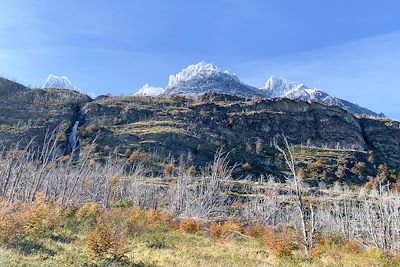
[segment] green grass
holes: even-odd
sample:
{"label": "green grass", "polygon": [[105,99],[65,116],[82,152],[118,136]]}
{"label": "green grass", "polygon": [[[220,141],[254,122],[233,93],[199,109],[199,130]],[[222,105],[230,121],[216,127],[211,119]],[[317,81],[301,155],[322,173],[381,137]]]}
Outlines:
{"label": "green grass", "polygon": [[105,261],[92,261],[85,256],[84,245],[84,237],[80,235],[76,235],[72,240],[67,240],[52,238],[44,238],[37,241],[21,241],[11,245],[0,245],[0,266],[5,267],[24,266],[28,267],[77,266],[270,266],[268,262],[268,255],[265,251],[260,241],[255,239],[247,240],[235,240],[225,241],[213,239],[205,236],[185,233],[178,230],[169,230],[167,231],[158,231],[128,238],[126,258],[122,260],[109,262]]}
{"label": "green grass", "polygon": [[132,252],[128,253],[128,257],[137,260],[142,263],[157,266],[270,266],[268,262],[268,255],[265,251],[260,241],[254,239],[250,240],[232,240],[228,241],[216,240],[209,237],[184,233],[178,230],[161,233],[153,233],[130,240]]}

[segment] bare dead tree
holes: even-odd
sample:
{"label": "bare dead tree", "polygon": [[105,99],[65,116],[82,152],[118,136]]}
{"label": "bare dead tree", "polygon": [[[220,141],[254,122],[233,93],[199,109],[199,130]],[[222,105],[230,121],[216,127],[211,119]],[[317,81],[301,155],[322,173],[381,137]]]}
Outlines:
{"label": "bare dead tree", "polygon": [[304,195],[307,191],[304,190],[304,183],[299,177],[296,170],[296,162],[295,157],[293,153],[293,147],[289,143],[286,136],[282,135],[280,139],[283,141],[283,148],[278,143],[277,137],[273,139],[274,147],[282,154],[289,169],[291,173],[291,181],[294,193],[294,199],[298,212],[300,218],[301,230],[303,238],[302,242],[304,247],[305,254],[309,255],[310,250],[313,246],[316,232],[316,225],[314,208],[312,204],[307,204],[304,198]]}
{"label": "bare dead tree", "polygon": [[214,219],[221,220],[226,217],[225,208],[228,198],[227,191],[229,191],[229,181],[236,166],[236,164],[230,167],[228,157],[230,153],[224,153],[222,149],[219,149],[214,156],[213,164],[209,165],[200,177],[193,177],[186,173],[181,171],[178,174],[175,184],[168,195],[173,197],[170,201],[173,210],[182,217],[202,219]]}
{"label": "bare dead tree", "polygon": [[[282,154],[290,171],[287,184],[259,181],[236,182],[230,178],[236,166],[229,164],[229,154],[220,150],[215,154],[213,162],[198,176],[194,176],[192,172],[188,172],[189,163],[181,161],[171,176],[167,179],[146,174],[144,165],[137,161],[128,168],[125,159],[108,157],[104,162],[96,162],[90,154],[90,149],[85,150],[77,161],[64,156],[57,143],[57,131],[49,131],[40,149],[35,148],[33,140],[25,147],[15,146],[14,150],[8,151],[0,148],[0,197],[10,205],[20,202],[31,202],[37,193],[44,192],[48,200],[58,202],[64,206],[94,202],[106,207],[119,202],[128,201],[135,206],[145,209],[163,209],[174,213],[177,217],[209,220],[242,219],[249,223],[254,222],[261,222],[266,225],[293,224],[302,236],[302,241],[306,255],[313,246],[316,230],[329,234],[340,233],[347,239],[354,239],[367,245],[374,246],[392,255],[400,249],[400,194],[391,191],[388,185],[381,184],[376,190],[368,191],[362,188],[354,189],[338,185],[331,188],[314,188],[312,194],[297,173],[294,151],[287,138],[283,136],[273,142],[278,151]],[[230,207],[231,201],[229,194],[235,183],[245,184],[246,200],[233,213]]]}
{"label": "bare dead tree", "polygon": [[249,188],[246,189],[248,199],[243,205],[241,213],[241,217],[249,224],[257,222],[266,225],[275,225],[281,221],[278,217],[283,204],[279,202],[278,197],[279,194],[277,190],[278,187],[274,188],[275,184],[272,177],[269,179],[268,183],[265,182],[263,177],[260,177],[257,183],[253,181],[249,180],[245,183]]}

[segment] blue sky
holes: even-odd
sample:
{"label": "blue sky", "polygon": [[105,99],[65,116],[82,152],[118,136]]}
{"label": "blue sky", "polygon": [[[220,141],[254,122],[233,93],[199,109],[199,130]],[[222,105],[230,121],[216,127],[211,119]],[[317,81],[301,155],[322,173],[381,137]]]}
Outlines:
{"label": "blue sky", "polygon": [[400,16],[400,2],[385,0],[376,1],[348,0],[323,1],[319,0],[207,0],[199,1],[169,0],[116,0],[112,1],[98,0],[1,0],[0,5],[0,73],[35,86],[40,86],[50,73],[68,76],[78,87],[96,94],[111,93],[115,95],[132,93],[147,83],[156,86],[166,87],[169,74],[177,72],[186,66],[204,60],[235,72],[244,82],[261,87],[269,75],[281,76],[315,87],[321,88],[333,95],[355,102],[400,121]]}

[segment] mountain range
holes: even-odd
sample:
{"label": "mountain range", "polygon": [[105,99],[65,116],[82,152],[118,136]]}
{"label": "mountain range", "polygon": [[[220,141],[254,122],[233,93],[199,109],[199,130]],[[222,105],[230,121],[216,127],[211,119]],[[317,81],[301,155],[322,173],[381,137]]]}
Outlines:
{"label": "mountain range", "polygon": [[147,85],[138,91],[135,95],[150,96],[165,96],[178,95],[192,97],[207,93],[215,93],[239,96],[246,98],[260,97],[263,98],[288,98],[292,100],[299,100],[311,102],[316,102],[330,106],[337,106],[353,114],[362,114],[375,117],[386,117],[381,113],[377,113],[359,105],[330,95],[319,89],[309,87],[302,83],[289,82],[285,79],[272,76],[268,78],[264,87],[258,88],[245,84],[234,74],[228,71],[223,71],[213,64],[202,62],[189,66],[175,75],[170,75],[168,85],[165,89],[158,87],[151,87]]}
{"label": "mountain range", "polygon": [[[310,102],[317,102],[329,106],[336,106],[353,114],[361,114],[374,117],[385,117],[383,113],[378,113],[354,103],[332,96],[320,89],[309,87],[302,83],[290,82],[287,79],[270,76],[267,80],[264,87],[258,88],[248,85],[243,82],[234,74],[228,71],[223,71],[213,64],[202,62],[191,65],[174,75],[170,75],[168,85],[165,89],[161,87],[153,87],[147,84],[145,85],[134,94],[138,96],[165,97],[175,95],[190,97],[198,96],[207,93],[214,93],[232,95],[247,98],[285,98]],[[66,76],[57,76],[50,74],[41,88],[65,89],[83,92],[75,85]],[[94,97],[93,93],[88,95]]]}
{"label": "mountain range", "polygon": [[316,102],[330,106],[336,106],[341,108],[353,114],[362,114],[370,116],[379,117],[385,117],[385,115],[381,113],[379,114],[357,104],[335,97],[331,96],[325,92],[319,89],[311,88],[307,86],[302,83],[298,84],[294,82],[289,82],[282,78],[276,78],[272,76],[267,80],[265,87],[259,89],[266,91],[265,92],[267,98],[288,98],[294,100],[311,101]]}

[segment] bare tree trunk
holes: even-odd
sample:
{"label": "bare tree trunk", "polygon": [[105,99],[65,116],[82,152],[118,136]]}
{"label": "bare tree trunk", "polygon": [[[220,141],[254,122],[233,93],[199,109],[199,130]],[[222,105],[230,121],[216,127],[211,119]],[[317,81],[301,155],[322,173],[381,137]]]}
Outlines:
{"label": "bare tree trunk", "polygon": [[273,141],[275,147],[284,157],[286,163],[291,172],[293,179],[293,189],[295,194],[294,198],[299,214],[300,218],[301,230],[303,238],[302,242],[304,247],[304,251],[306,255],[309,255],[310,250],[313,246],[315,235],[316,227],[314,211],[312,204],[310,204],[308,210],[307,210],[303,196],[305,192],[303,189],[303,183],[297,174],[296,169],[296,163],[292,147],[289,143],[286,136],[282,135],[282,140],[284,145],[284,149],[279,145],[277,140],[275,137]]}

